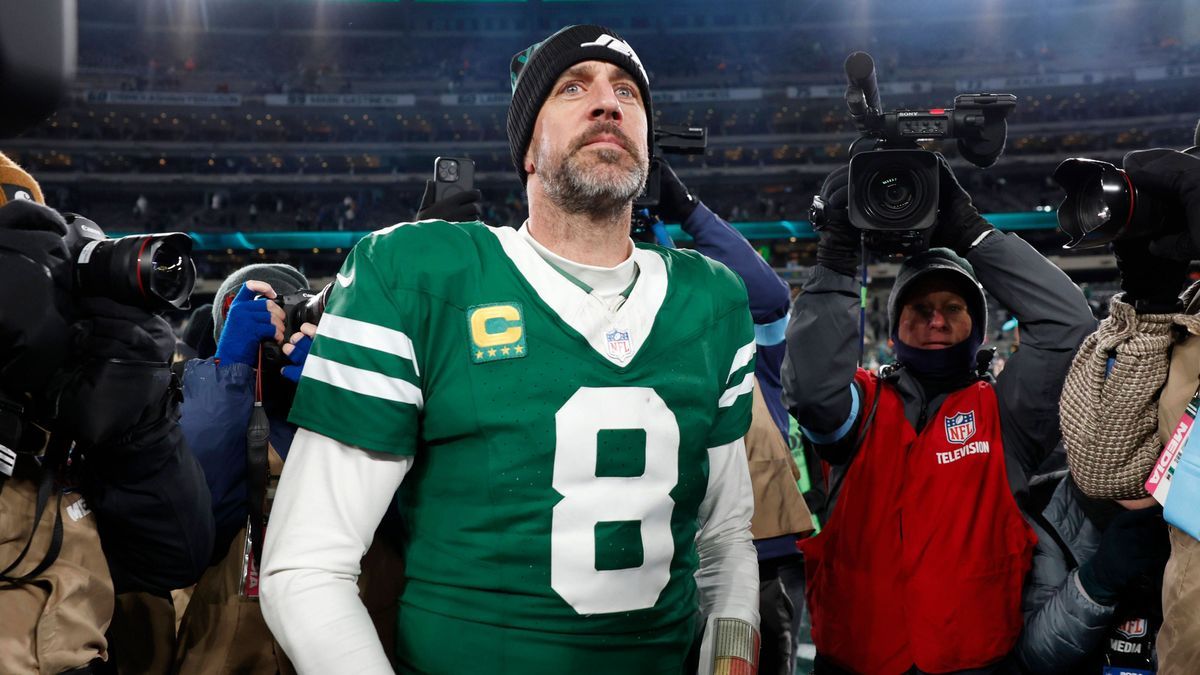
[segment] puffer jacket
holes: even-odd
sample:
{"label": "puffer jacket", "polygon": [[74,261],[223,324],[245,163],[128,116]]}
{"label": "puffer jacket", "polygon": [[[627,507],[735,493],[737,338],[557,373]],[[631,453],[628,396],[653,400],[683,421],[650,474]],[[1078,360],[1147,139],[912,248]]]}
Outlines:
{"label": "puffer jacket", "polygon": [[[1023,670],[1032,673],[1070,673],[1081,667],[1088,656],[1099,650],[1114,618],[1115,605],[1102,605],[1090,598],[1079,581],[1078,565],[1092,557],[1099,547],[1101,532],[1086,516],[1067,480],[1062,479],[1039,518],[1029,518],[1038,538],[1032,566],[1023,596],[1024,630],[1014,651]],[[1070,562],[1055,534],[1075,560]],[[1047,530],[1047,524],[1054,529],[1053,533]]]}

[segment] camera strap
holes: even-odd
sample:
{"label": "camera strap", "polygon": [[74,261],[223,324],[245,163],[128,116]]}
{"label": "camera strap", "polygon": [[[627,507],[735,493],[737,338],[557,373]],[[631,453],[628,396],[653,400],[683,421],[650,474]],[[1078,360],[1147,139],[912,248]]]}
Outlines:
{"label": "camera strap", "polygon": [[[62,491],[56,487],[57,472],[56,467],[60,457],[58,451],[48,451],[42,469],[36,498],[35,511],[29,538],[17,558],[0,572],[0,584],[20,585],[31,582],[39,576],[55,562],[61,550],[63,538],[63,526],[61,512]],[[54,510],[55,518],[51,540],[40,563],[27,573],[17,577],[9,576],[24,560],[32,545],[34,537],[40,524],[52,491],[57,492]]]}
{"label": "camera strap", "polygon": [[20,404],[9,400],[0,393],[0,490],[1,492],[7,479],[13,475],[17,458],[17,452],[16,448],[19,444],[24,426],[22,420],[24,409]]}
{"label": "camera strap", "polygon": [[242,553],[242,577],[252,583],[241,583],[241,594],[250,597],[258,597],[258,570],[263,561],[263,542],[266,532],[266,484],[270,475],[268,448],[270,443],[271,425],[263,406],[263,348],[259,345],[258,356],[258,369],[254,386],[254,409],[250,414],[250,424],[246,429],[246,548],[251,549]]}

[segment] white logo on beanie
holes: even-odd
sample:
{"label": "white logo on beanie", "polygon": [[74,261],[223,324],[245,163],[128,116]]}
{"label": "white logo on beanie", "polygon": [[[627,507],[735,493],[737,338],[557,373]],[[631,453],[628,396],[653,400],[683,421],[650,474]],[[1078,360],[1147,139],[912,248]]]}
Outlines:
{"label": "white logo on beanie", "polygon": [[636,65],[640,71],[642,77],[648,81],[648,76],[639,58],[628,43],[614,36],[605,34],[601,34],[597,39],[591,42],[580,43],[580,47],[606,47],[626,56],[630,58]]}

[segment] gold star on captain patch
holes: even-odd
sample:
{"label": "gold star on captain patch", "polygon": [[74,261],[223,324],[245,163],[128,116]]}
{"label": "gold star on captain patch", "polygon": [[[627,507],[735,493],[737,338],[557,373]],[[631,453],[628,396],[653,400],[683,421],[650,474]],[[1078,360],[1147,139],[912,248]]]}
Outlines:
{"label": "gold star on captain patch", "polygon": [[508,347],[504,347],[500,350],[502,355],[508,355],[510,352],[512,350]]}
{"label": "gold star on captain patch", "polygon": [[525,348],[521,345],[517,345],[514,349],[517,354],[522,354]]}
{"label": "gold star on captain patch", "polygon": [[484,355],[484,351],[480,350],[475,353],[476,360],[477,359],[482,359]]}
{"label": "gold star on captain patch", "polygon": [[489,357],[493,357],[496,355],[497,351],[494,349],[488,349],[487,352]]}

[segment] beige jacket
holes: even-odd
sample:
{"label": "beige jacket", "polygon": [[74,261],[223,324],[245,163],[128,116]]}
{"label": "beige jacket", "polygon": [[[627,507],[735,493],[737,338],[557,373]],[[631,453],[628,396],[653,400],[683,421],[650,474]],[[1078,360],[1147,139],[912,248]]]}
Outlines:
{"label": "beige jacket", "polygon": [[[0,673],[7,675],[39,674],[48,675],[84,666],[96,658],[107,659],[106,631],[113,615],[114,592],[109,570],[100,543],[94,515],[87,508],[80,493],[64,494],[58,512],[63,526],[63,543],[57,560],[32,583],[18,585],[0,584]],[[33,480],[15,476],[7,481],[0,492],[0,570],[17,558],[29,539],[36,507],[37,483]],[[18,577],[32,571],[41,561],[52,539],[55,499],[52,495],[25,559],[9,576]]]}
{"label": "beige jacket", "polygon": [[806,534],[814,529],[810,512],[798,488],[799,470],[779,429],[773,421],[759,387],[754,386],[751,425],[745,437],[747,455],[754,496],[755,508],[751,523],[752,537],[757,540],[793,534]]}

